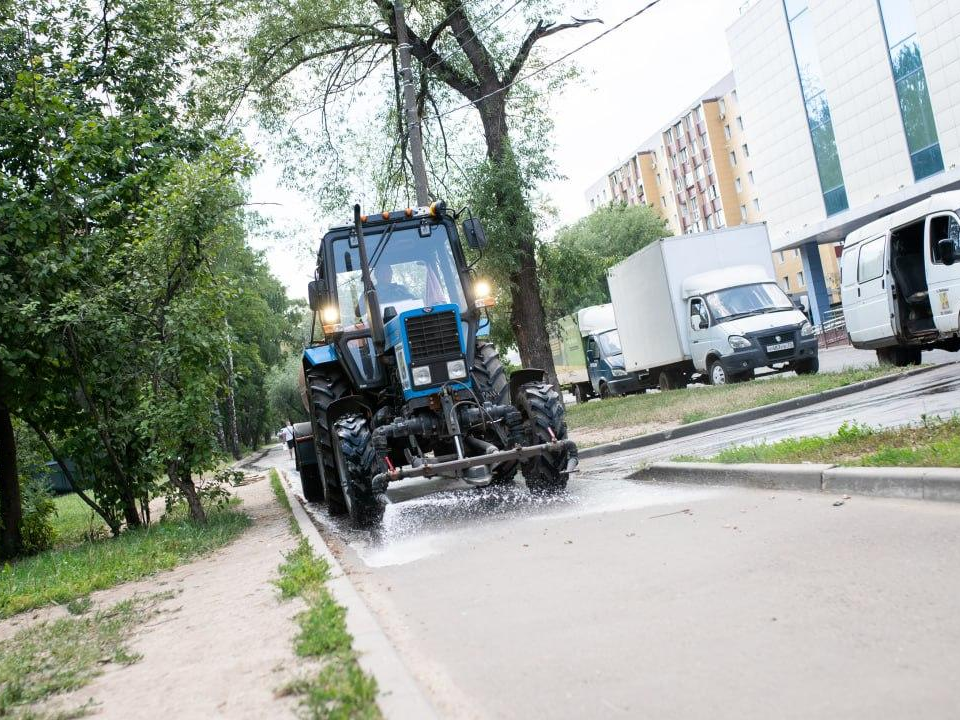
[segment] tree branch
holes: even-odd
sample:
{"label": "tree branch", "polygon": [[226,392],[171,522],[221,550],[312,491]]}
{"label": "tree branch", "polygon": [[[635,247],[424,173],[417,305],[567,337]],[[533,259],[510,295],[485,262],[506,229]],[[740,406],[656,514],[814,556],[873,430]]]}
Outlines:
{"label": "tree branch", "polygon": [[560,24],[546,23],[540,19],[521,44],[503,79],[503,85],[508,85],[516,80],[528,58],[534,46],[539,40],[562,31],[581,27],[593,23],[603,23],[599,18],[583,19],[574,18],[573,22]]}

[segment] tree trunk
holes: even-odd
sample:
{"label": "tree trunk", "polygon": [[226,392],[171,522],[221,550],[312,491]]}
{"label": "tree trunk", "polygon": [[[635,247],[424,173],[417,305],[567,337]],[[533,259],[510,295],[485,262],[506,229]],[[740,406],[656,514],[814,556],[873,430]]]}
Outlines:
{"label": "tree trunk", "polygon": [[231,452],[235,460],[239,460],[241,457],[240,444],[237,423],[237,414],[236,410],[234,388],[235,384],[234,363],[232,349],[232,342],[229,324],[225,319],[227,334],[227,371],[228,369],[227,398],[228,440]]}
{"label": "tree trunk", "polygon": [[11,558],[17,555],[22,549],[21,523],[22,519],[22,505],[17,465],[16,442],[9,409],[0,402],[0,557]]}
{"label": "tree trunk", "polygon": [[229,451],[220,406],[218,401],[214,400],[212,404],[215,421],[215,426],[218,445],[224,452]]}
{"label": "tree trunk", "polygon": [[[511,324],[523,365],[529,368],[543,369],[552,384],[558,385],[546,324],[537,269],[533,216],[531,209],[525,204],[518,208],[504,196],[497,194],[498,210],[511,227],[526,227],[518,240],[516,251],[517,264],[509,276],[512,305]],[[522,183],[520,170],[508,149],[509,143],[505,96],[501,93],[486,100],[479,105],[489,160],[514,175],[518,188]]]}
{"label": "tree trunk", "polygon": [[201,523],[206,523],[207,519],[189,469],[181,468],[179,463],[171,463],[168,467],[168,477],[170,481],[182,494],[187,502],[191,519]]}

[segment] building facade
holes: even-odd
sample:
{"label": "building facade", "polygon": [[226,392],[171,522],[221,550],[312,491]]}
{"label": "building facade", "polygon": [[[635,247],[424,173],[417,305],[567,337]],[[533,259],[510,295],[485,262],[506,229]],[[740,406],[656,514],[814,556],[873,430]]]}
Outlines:
{"label": "building facade", "polygon": [[[586,191],[586,197],[591,210],[612,202],[650,205],[663,217],[674,234],[686,234],[766,220],[750,137],[749,121],[742,112],[732,72],[711,88]],[[792,251],[772,254],[778,282],[792,297],[807,299],[807,279],[800,254]],[[836,288],[835,301],[839,303],[839,272],[833,247],[823,247],[821,267],[829,274],[828,284]]]}
{"label": "building facade", "polygon": [[960,187],[960,4],[954,0],[756,0],[727,32],[743,116],[748,117],[755,177],[763,192],[763,211],[775,253],[799,254],[805,279],[810,283],[811,310],[819,317],[830,303],[830,282],[823,272],[823,245],[840,242],[851,230],[933,193]]}

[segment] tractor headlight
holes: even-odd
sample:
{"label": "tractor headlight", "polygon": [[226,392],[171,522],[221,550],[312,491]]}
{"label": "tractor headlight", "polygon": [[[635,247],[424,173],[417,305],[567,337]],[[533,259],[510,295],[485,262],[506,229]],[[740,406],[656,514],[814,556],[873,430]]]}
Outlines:
{"label": "tractor headlight", "polygon": [[328,334],[342,331],[342,326],[340,322],[339,310],[334,304],[321,309],[321,321],[324,333]]}
{"label": "tractor headlight", "polygon": [[751,346],[751,341],[744,337],[739,335],[732,335],[728,337],[729,344],[733,350],[747,349]]}
{"label": "tractor headlight", "polygon": [[466,378],[467,374],[464,360],[461,359],[448,362],[447,364],[448,378],[452,380],[458,380]]}
{"label": "tractor headlight", "polygon": [[427,366],[413,368],[412,372],[413,384],[422,386],[430,384],[432,380],[430,368]]}
{"label": "tractor headlight", "polygon": [[474,291],[475,307],[480,308],[491,307],[496,303],[494,298],[491,284],[487,280],[480,279],[475,282],[473,289]]}
{"label": "tractor headlight", "polygon": [[801,336],[805,337],[809,337],[815,335],[815,327],[806,321],[801,325]]}

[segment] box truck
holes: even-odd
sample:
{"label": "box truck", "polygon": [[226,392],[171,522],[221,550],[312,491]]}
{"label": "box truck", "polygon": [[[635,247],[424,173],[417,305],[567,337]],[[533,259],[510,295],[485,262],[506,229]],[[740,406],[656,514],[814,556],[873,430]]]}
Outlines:
{"label": "box truck", "polygon": [[643,391],[645,385],[636,373],[629,373],[623,369],[623,359],[612,304],[606,304],[584,308],[559,320],[550,333],[551,348],[558,379],[562,388],[572,393],[579,404],[593,397],[606,397]]}
{"label": "box truck", "polygon": [[841,300],[848,333],[853,347],[876,350],[879,361],[896,365],[919,364],[922,350],[937,348],[952,351],[960,351],[960,264],[955,264],[960,257],[960,190],[937,194],[858,229],[847,236],[841,260]]}
{"label": "box truck", "polygon": [[818,371],[818,344],[813,327],[775,282],[770,246],[765,223],[660,239],[608,270],[608,283],[621,342],[625,372],[637,374],[648,386],[658,386],[664,390],[681,388],[694,379],[718,385],[752,378],[757,368],[767,368],[774,372],[793,370],[802,375]]}

